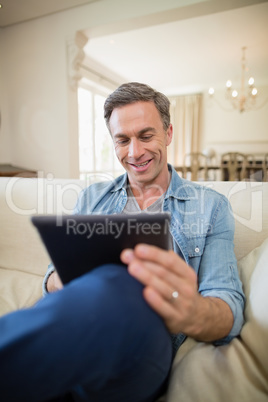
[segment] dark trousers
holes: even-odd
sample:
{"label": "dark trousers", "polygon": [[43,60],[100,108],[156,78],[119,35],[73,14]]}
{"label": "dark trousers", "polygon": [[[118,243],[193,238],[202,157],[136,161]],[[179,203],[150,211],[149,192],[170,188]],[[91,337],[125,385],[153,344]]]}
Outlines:
{"label": "dark trousers", "polygon": [[156,400],[165,385],[172,361],[172,348],[170,335],[159,316],[147,305],[142,296],[142,285],[129,275],[125,267],[114,265],[106,265],[96,269],[66,285],[62,290],[48,295],[31,308],[10,313],[0,319],[0,398],[2,402],[22,401],[33,402],[53,400],[64,401],[121,402],[148,402]]}

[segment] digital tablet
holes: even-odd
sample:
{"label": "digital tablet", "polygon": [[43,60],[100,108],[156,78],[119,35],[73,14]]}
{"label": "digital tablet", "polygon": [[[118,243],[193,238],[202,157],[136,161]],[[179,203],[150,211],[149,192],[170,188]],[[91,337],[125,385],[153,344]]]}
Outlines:
{"label": "digital tablet", "polygon": [[121,264],[120,255],[121,251],[126,248],[133,248],[139,243],[145,243],[157,246],[164,249],[168,249],[169,245],[169,233],[170,213],[157,213],[155,214],[143,213],[137,214],[92,215],[44,216],[32,216],[32,222],[36,227],[45,245],[53,264],[59,275],[63,285],[93,269],[101,265],[110,263]]}

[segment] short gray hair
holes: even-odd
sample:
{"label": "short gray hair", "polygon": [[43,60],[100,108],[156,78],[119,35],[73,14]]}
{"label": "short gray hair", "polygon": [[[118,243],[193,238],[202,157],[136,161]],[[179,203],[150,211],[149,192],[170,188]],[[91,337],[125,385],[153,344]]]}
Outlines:
{"label": "short gray hair", "polygon": [[108,128],[110,131],[109,123],[111,115],[114,109],[130,104],[135,103],[141,101],[150,102],[154,103],[160,115],[163,125],[164,129],[167,130],[169,126],[170,122],[170,111],[169,113],[170,102],[168,98],[163,94],[155,90],[149,86],[141,83],[135,82],[132,82],[123,84],[116,89],[113,93],[109,95],[105,102],[104,107],[104,117]]}

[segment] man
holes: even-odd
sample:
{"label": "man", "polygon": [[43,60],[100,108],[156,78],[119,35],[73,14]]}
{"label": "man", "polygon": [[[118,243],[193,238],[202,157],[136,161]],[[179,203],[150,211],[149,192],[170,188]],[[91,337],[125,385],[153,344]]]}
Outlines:
{"label": "man", "polygon": [[[99,351],[103,343],[121,341],[125,339],[135,339],[136,345],[132,354],[128,352],[132,343],[119,349],[110,368],[105,371],[107,355],[103,356],[95,372],[76,383],[70,381],[67,387],[58,389],[54,396],[73,390],[73,397],[91,401],[153,401],[163,390],[172,360],[168,338],[172,339],[173,355],[187,336],[205,342],[226,343],[239,334],[243,321],[244,298],[237,271],[233,247],[234,224],[227,198],[213,191],[183,180],[167,162],[167,147],[171,142],[173,133],[169,113],[169,101],[164,95],[143,84],[129,83],[121,86],[107,98],[104,108],[106,123],[111,134],[117,157],[127,173],[110,183],[97,183],[84,190],[74,212],[82,214],[102,213],[107,214],[147,211],[151,213],[162,211],[171,212],[170,241],[172,250],[167,251],[151,246],[140,244],[133,250],[123,250],[120,260],[128,266],[128,271],[115,266],[97,268],[84,278],[91,292],[90,315],[94,308],[101,312],[85,336],[90,337],[93,350]],[[81,278],[58,292],[62,285],[53,267],[49,267],[44,282],[44,293],[53,293],[42,301],[51,300],[51,308],[61,304],[64,297],[69,300],[68,293],[75,288],[79,299],[78,287],[85,289]],[[120,323],[128,322],[127,328],[116,328],[119,319],[118,308],[123,305],[127,308]],[[134,381],[126,385],[125,374],[129,363],[137,374],[133,380],[133,374],[126,377]],[[114,326],[109,321],[112,312],[104,310],[112,302],[118,307],[113,310],[115,319]],[[112,292],[108,278],[112,272],[116,273]],[[94,358],[91,350],[85,357],[87,363]],[[83,346],[83,342],[77,346],[78,354]],[[118,370],[118,361],[125,371]],[[134,355],[140,351],[138,362]],[[133,305],[133,295],[138,306]],[[137,323],[137,316],[141,317],[145,316]],[[170,334],[164,332],[163,324]],[[91,286],[95,280],[98,286]],[[160,365],[156,371],[151,368]],[[130,328],[133,317],[135,322]],[[100,371],[103,367],[105,375]]]}

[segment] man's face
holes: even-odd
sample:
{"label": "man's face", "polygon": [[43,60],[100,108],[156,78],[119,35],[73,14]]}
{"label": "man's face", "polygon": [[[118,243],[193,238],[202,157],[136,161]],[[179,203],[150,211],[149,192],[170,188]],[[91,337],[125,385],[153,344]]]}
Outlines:
{"label": "man's face", "polygon": [[172,138],[172,125],[165,131],[158,111],[153,102],[137,102],[113,110],[110,119],[110,129],[118,159],[127,172],[131,184],[162,184],[163,178],[167,176],[167,147],[170,143]]}

